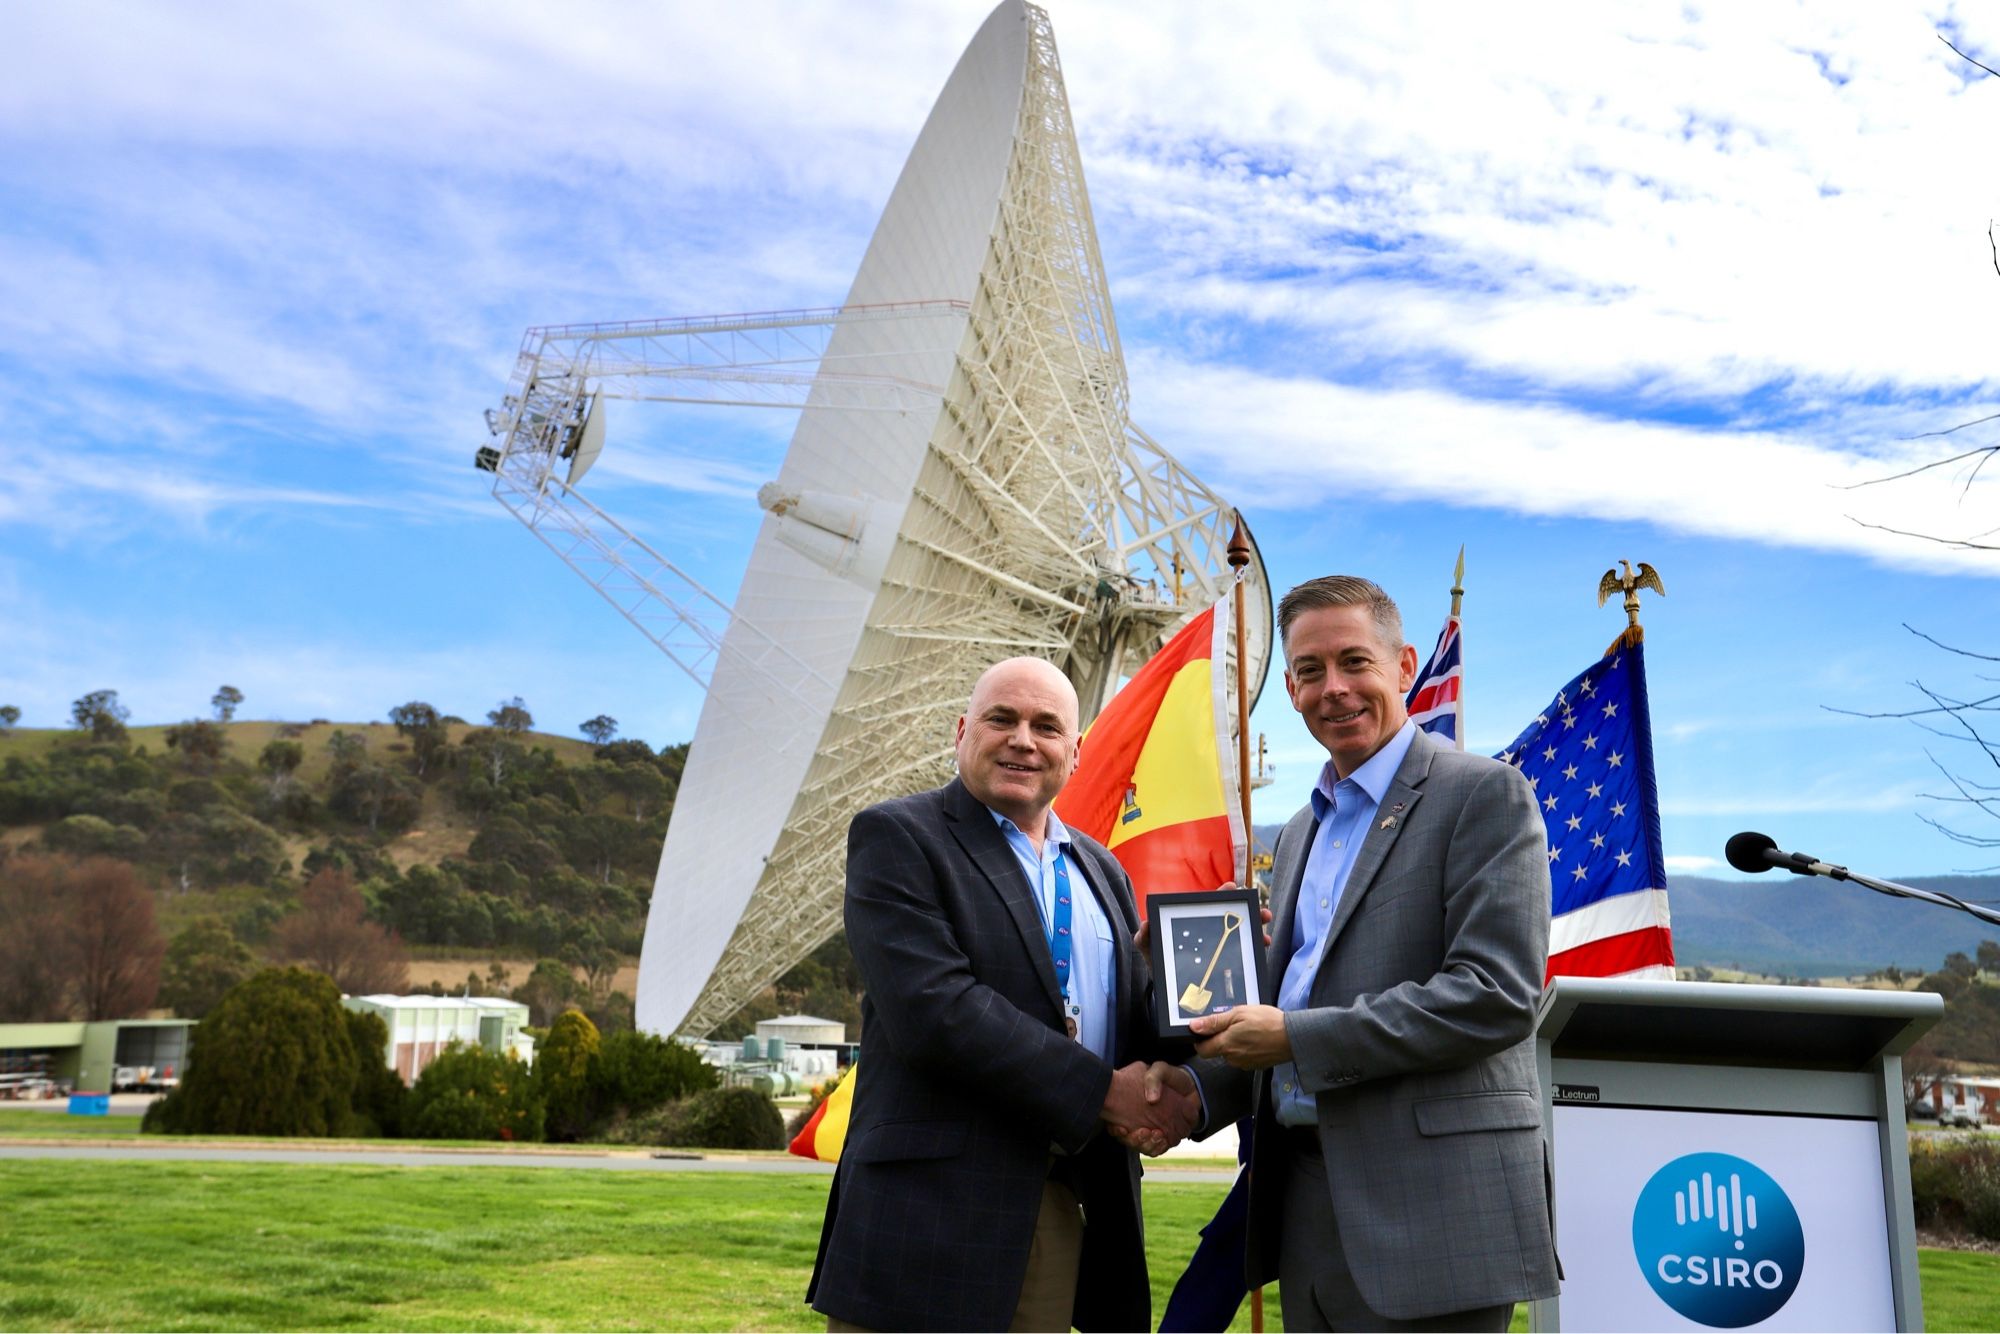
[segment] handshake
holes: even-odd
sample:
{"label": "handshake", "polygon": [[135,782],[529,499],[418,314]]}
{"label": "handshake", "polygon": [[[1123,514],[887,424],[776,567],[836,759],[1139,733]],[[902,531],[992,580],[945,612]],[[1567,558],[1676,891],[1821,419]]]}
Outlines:
{"label": "handshake", "polygon": [[1158,1156],[1188,1137],[1200,1124],[1203,1103],[1192,1076],[1185,1068],[1162,1062],[1147,1063],[1135,1061],[1115,1071],[1100,1115],[1110,1134],[1125,1145],[1147,1156]]}

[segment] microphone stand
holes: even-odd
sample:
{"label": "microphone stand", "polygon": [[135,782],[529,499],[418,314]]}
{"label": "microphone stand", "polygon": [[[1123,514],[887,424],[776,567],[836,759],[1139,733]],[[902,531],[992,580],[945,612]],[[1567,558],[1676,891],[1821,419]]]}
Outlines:
{"label": "microphone stand", "polygon": [[1884,895],[1913,899],[1962,911],[1988,924],[2000,926],[2000,911],[1966,902],[1944,893],[1917,888],[1851,871],[1846,867],[1808,859],[1777,864],[1800,874],[1817,875],[1839,881],[1851,881]]}

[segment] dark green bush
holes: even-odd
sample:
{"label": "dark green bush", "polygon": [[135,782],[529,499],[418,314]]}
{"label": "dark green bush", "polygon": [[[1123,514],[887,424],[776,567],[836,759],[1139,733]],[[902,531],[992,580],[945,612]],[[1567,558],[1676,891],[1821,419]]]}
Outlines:
{"label": "dark green bush", "polygon": [[630,1118],[644,1115],[673,1100],[714,1087],[718,1078],[714,1069],[704,1064],[690,1047],[633,1029],[604,1035],[592,1071],[594,1100],[602,1113],[609,1114],[622,1110]]}
{"label": "dark green bush", "polygon": [[1910,1166],[1914,1212],[1916,1224],[1951,1231],[1963,1230],[1985,1239],[2000,1240],[2000,1145],[1976,1141],[1936,1141],[1927,1136],[1912,1143]]}
{"label": "dark green bush", "polygon": [[581,1011],[571,1008],[554,1018],[547,1037],[538,1044],[534,1075],[538,1091],[546,1110],[546,1133],[552,1141],[571,1142],[585,1135],[597,1117],[592,1075],[600,1050],[600,1036],[595,1026]]}
{"label": "dark green bush", "polygon": [[453,1045],[426,1066],[410,1093],[404,1109],[404,1132],[413,1138],[492,1140],[539,1142],[543,1136],[545,1112],[529,1068],[509,1055],[489,1052],[482,1047]]}
{"label": "dark green bush", "polygon": [[142,1129],[170,1133],[331,1136],[352,1133],[358,1064],[338,990],[328,977],[301,968],[265,969],[230,989],[192,1032],[186,1071],[178,1088],[150,1108]]}
{"label": "dark green bush", "polygon": [[769,1098],[753,1088],[709,1089],[666,1104],[649,1113],[629,1118],[616,1118],[602,1136],[608,1142],[709,1149],[782,1149],[788,1144],[783,1119]]}
{"label": "dark green bush", "polygon": [[401,1135],[403,1114],[408,1092],[399,1075],[388,1065],[387,1052],[389,1034],[385,1021],[377,1014],[350,1010],[345,1012],[350,1040],[355,1050],[356,1078],[354,1099],[355,1133],[366,1136],[397,1137]]}
{"label": "dark green bush", "polygon": [[753,1088],[708,1089],[685,1100],[680,1143],[690,1147],[724,1149],[783,1149],[786,1145],[783,1119],[771,1099]]}

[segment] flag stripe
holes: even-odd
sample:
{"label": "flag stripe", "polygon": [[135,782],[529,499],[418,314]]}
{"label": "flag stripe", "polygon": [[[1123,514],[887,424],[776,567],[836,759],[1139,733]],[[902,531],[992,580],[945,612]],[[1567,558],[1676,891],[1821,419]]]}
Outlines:
{"label": "flag stripe", "polygon": [[1230,860],[1230,822],[1227,816],[1219,815],[1207,819],[1186,821],[1150,830],[1118,844],[1114,851],[1142,899],[1156,893],[1205,892],[1237,877]]}
{"label": "flag stripe", "polygon": [[1415,684],[1406,699],[1406,710],[1418,727],[1463,749],[1461,627],[1459,617],[1448,616],[1431,656],[1418,672]]}
{"label": "flag stripe", "polygon": [[1238,801],[1237,767],[1229,759],[1233,697],[1226,687],[1227,622],[1220,602],[1190,619],[1114,697],[1084,736],[1080,769],[1056,800],[1055,810],[1067,826],[1106,844],[1139,888],[1141,913],[1152,892],[1209,890],[1237,876],[1245,841]]}
{"label": "flag stripe", "polygon": [[1551,954],[1545,979],[1561,975],[1603,977],[1631,974],[1656,965],[1664,970],[1656,976],[1670,979],[1672,955],[1671,933],[1666,927],[1655,927],[1597,940],[1560,954]]}
{"label": "flag stripe", "polygon": [[829,1162],[838,1162],[849,1126],[857,1069],[851,1066],[843,1079],[823,1100],[788,1146],[788,1151],[797,1156]]}
{"label": "flag stripe", "polygon": [[1667,892],[1663,889],[1646,889],[1615,894],[1588,905],[1552,918],[1549,949],[1551,956],[1561,954],[1598,940],[1651,928],[1671,928]]}
{"label": "flag stripe", "polygon": [[1113,698],[1085,733],[1082,762],[1056,801],[1056,811],[1064,823],[1102,841],[1110,838],[1154,719],[1176,675],[1189,661],[1209,656],[1215,607],[1209,608],[1169,641]]}

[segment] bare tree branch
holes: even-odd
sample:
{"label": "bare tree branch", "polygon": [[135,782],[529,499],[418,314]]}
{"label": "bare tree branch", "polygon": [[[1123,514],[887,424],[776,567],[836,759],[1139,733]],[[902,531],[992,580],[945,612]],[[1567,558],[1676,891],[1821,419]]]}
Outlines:
{"label": "bare tree branch", "polygon": [[1898,438],[1900,442],[1942,437],[1973,426],[2000,419],[2000,414],[1993,414],[1988,416],[1962,423],[1958,425],[1938,431],[1921,433],[1911,436]]}
{"label": "bare tree branch", "polygon": [[1942,34],[1938,34],[1939,40],[1964,60],[1989,74],[2000,76],[2000,72],[1995,70],[1970,56],[1961,50]]}
{"label": "bare tree branch", "polygon": [[2000,800],[1978,797],[1970,794],[1962,781],[1926,752],[1926,757],[1959,794],[1955,797],[1941,794],[1921,793],[1917,795],[1926,799],[1958,804],[1970,804],[1990,815],[1996,814],[1996,808],[2000,808]]}
{"label": "bare tree branch", "polygon": [[1988,837],[1969,835],[1953,829],[1928,816],[1919,813],[1917,818],[1954,841],[1963,845],[1983,848],[2000,847],[2000,837]]}
{"label": "bare tree branch", "polygon": [[[2000,550],[2000,545],[1972,541],[1968,539],[1944,538],[1929,534],[1911,532],[1884,525],[1869,523],[1849,514],[1849,520],[1862,527],[1895,535],[1912,537],[1950,547],[1971,550],[1993,551]],[[1986,536],[1990,533],[1982,532],[1976,536]]]}
{"label": "bare tree branch", "polygon": [[[1996,768],[2000,768],[2000,752],[1977,731],[1963,716],[1963,705],[1947,710],[1951,716],[1965,731],[1970,739],[1979,746]],[[1936,694],[1925,687],[1919,682],[1915,687],[1938,705],[1943,706],[1946,702]]]}
{"label": "bare tree branch", "polygon": [[[1989,445],[1968,450],[1956,455],[1931,461],[1901,472],[1846,485],[1837,485],[1833,489],[1852,490],[1908,478],[1928,470],[1958,462],[1979,455],[1992,456],[2000,447]],[[1902,438],[1906,441],[1943,436],[1964,428],[2000,418],[2000,413],[1945,430]],[[1983,467],[1987,459],[1983,459],[1974,469],[1975,476],[1979,467]]]}
{"label": "bare tree branch", "polygon": [[[1980,654],[1944,643],[1904,622],[1903,627],[1909,632],[1950,653],[1983,661],[2000,662],[2000,656]],[[1979,679],[1993,679],[1983,677]]]}

